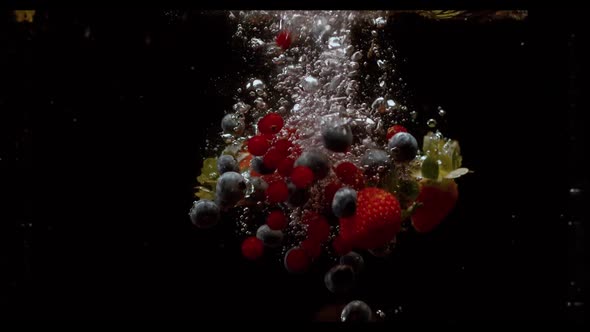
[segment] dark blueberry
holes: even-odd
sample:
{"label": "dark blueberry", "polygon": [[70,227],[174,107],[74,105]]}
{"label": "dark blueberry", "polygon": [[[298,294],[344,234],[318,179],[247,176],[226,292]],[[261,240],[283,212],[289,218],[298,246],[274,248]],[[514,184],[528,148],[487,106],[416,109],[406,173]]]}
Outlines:
{"label": "dark blueberry", "polygon": [[256,233],[256,237],[263,242],[265,246],[272,248],[276,248],[280,246],[282,242],[284,236],[282,231],[278,230],[272,230],[268,225],[264,224],[259,227]]}
{"label": "dark blueberry", "polygon": [[251,169],[258,173],[264,175],[272,174],[275,170],[271,169],[264,165],[263,160],[263,158],[258,156],[259,157],[253,157],[251,161]]}
{"label": "dark blueberry", "polygon": [[400,132],[392,136],[388,143],[388,147],[392,154],[393,160],[400,162],[405,162],[413,160],[416,156],[418,151],[418,144],[416,139],[410,134],[406,132]]}
{"label": "dark blueberry", "polygon": [[351,266],[347,265],[336,265],[327,272],[324,278],[325,284],[329,291],[333,293],[343,293],[348,291],[354,286],[355,278],[355,273]]}
{"label": "dark blueberry", "polygon": [[238,164],[234,157],[230,155],[221,155],[217,160],[217,165],[218,173],[221,174],[231,171],[235,172],[239,172],[239,169]]}
{"label": "dark blueberry", "polygon": [[322,130],[322,136],[325,147],[330,150],[336,152],[346,152],[348,148],[352,145],[353,141],[353,136],[351,128],[349,125],[335,125],[334,124],[325,126]]}
{"label": "dark blueberry", "polygon": [[245,127],[244,119],[241,117],[233,113],[230,113],[223,117],[221,124],[222,130],[227,134],[237,135],[241,135],[244,131]]}
{"label": "dark blueberry", "polygon": [[316,150],[310,150],[305,152],[298,158],[294,164],[294,167],[301,166],[307,166],[313,171],[314,175],[317,179],[321,179],[328,175],[330,168],[330,161],[326,154]]}
{"label": "dark blueberry", "polygon": [[356,300],[347,304],[343,309],[341,313],[341,322],[369,322],[373,320],[373,316],[371,308],[364,302]]}
{"label": "dark blueberry", "polygon": [[342,256],[341,255],[339,262],[344,265],[348,265],[352,267],[354,271],[357,275],[363,270],[364,266],[364,261],[363,257],[359,254],[355,252],[352,251],[347,254]]}
{"label": "dark blueberry", "polygon": [[355,214],[356,210],[357,196],[357,192],[350,188],[345,187],[338,190],[335,194],[332,203],[332,210],[335,215],[340,218],[349,217]]}
{"label": "dark blueberry", "polygon": [[189,212],[190,219],[194,225],[200,228],[210,228],[216,225],[220,218],[220,210],[218,206],[215,202],[208,200],[202,199],[194,202]]}
{"label": "dark blueberry", "polygon": [[239,173],[230,171],[225,173],[220,176],[217,182],[216,189],[216,200],[218,204],[224,207],[236,205],[235,204],[244,197],[246,187],[246,183],[243,177]]}
{"label": "dark blueberry", "polygon": [[371,173],[380,172],[388,168],[391,164],[388,154],[384,150],[376,149],[368,149],[362,157],[360,162],[362,167],[367,171]]}

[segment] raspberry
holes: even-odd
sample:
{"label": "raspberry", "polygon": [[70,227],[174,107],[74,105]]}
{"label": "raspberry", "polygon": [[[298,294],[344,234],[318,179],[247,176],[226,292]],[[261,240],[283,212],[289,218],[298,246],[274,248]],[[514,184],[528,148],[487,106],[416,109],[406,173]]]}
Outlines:
{"label": "raspberry", "polygon": [[307,254],[311,259],[315,259],[319,257],[321,254],[321,243],[318,242],[312,239],[307,239],[303,241],[302,240],[301,247]]}
{"label": "raspberry", "polygon": [[356,167],[353,163],[349,162],[342,162],[336,167],[335,172],[337,176],[343,183],[352,187],[358,190],[364,187],[365,183],[364,175],[360,169]]}
{"label": "raspberry", "polygon": [[280,31],[276,38],[276,44],[284,50],[288,49],[290,46],[292,42],[291,34],[290,31],[286,30],[281,30],[283,31]]}
{"label": "raspberry", "polygon": [[286,155],[284,152],[280,151],[275,148],[270,148],[264,156],[263,158],[263,162],[264,166],[268,168],[268,169],[275,170],[283,159],[285,159]]}
{"label": "raspberry", "polygon": [[295,160],[295,159],[289,157],[282,160],[279,164],[277,169],[279,174],[286,177],[287,176],[291,175],[292,171],[293,171],[293,167]]}
{"label": "raspberry", "polygon": [[314,178],[314,174],[312,170],[308,167],[304,166],[298,166],[293,169],[291,176],[291,180],[296,187],[300,189],[304,189],[308,187],[312,183]]}
{"label": "raspberry", "polygon": [[254,236],[247,237],[242,243],[241,250],[244,257],[250,260],[256,260],[263,256],[264,249],[264,245],[261,240]]}
{"label": "raspberry", "polygon": [[248,150],[252,155],[256,156],[260,156],[264,155],[267,151],[269,149],[270,145],[267,139],[268,138],[266,138],[260,135],[259,135],[252,137],[248,142]]}
{"label": "raspberry", "polygon": [[302,218],[302,222],[308,225],[307,234],[308,238],[314,241],[321,243],[325,242],[329,238],[330,232],[330,226],[327,221],[325,217],[324,217],[318,213],[311,211],[309,211],[304,214]]}
{"label": "raspberry", "polygon": [[267,200],[271,203],[279,203],[284,202],[288,199],[289,193],[287,184],[283,181],[276,181],[269,184],[266,193]]}
{"label": "raspberry", "polygon": [[310,263],[310,259],[305,251],[301,248],[296,247],[289,250],[285,255],[284,264],[287,270],[292,273],[301,273],[306,271],[309,267]]}
{"label": "raspberry", "polygon": [[259,120],[258,124],[258,128],[260,133],[268,135],[273,135],[278,133],[282,128],[284,124],[284,120],[279,114],[275,113],[269,113]]}
{"label": "raspberry", "polygon": [[283,212],[279,210],[278,210],[271,211],[266,220],[266,222],[270,229],[275,230],[280,230],[284,229],[287,225],[287,219]]}
{"label": "raspberry", "polygon": [[396,134],[400,132],[408,132],[406,128],[400,125],[394,125],[387,130],[386,139],[388,140]]}

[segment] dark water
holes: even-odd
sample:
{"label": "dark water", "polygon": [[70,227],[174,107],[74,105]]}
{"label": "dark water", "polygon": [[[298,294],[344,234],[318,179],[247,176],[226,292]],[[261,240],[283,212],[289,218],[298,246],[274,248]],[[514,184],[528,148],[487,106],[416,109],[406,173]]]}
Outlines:
{"label": "dark water", "polygon": [[[325,291],[320,274],[297,277],[287,276],[278,263],[255,266],[241,260],[237,243],[224,239],[220,230],[206,233],[193,230],[187,216],[201,160],[199,153],[210,127],[218,128],[223,112],[232,106],[232,94],[243,79],[235,74],[245,65],[230,44],[232,31],[225,14],[178,11],[166,16],[163,11],[52,10],[38,11],[33,24],[14,23],[6,10],[0,14],[0,103],[2,135],[17,141],[16,151],[7,143],[1,168],[16,166],[16,177],[2,173],[3,180],[16,179],[16,186],[3,185],[17,218],[2,218],[2,271],[0,289],[3,316],[22,318],[128,318],[311,319],[322,306],[362,298],[375,309],[392,312],[387,318],[494,319],[539,319],[576,317],[582,284],[578,256],[572,256],[572,209],[569,188],[575,184],[579,159],[571,159],[572,135],[581,128],[568,110],[572,95],[569,76],[575,69],[576,44],[567,46],[572,29],[565,14],[549,26],[545,13],[532,13],[527,21],[474,24],[462,22],[427,22],[410,16],[387,27],[405,63],[400,69],[412,94],[411,103],[423,109],[445,106],[448,135],[461,141],[465,165],[476,172],[459,180],[460,204],[438,231],[406,241],[389,260],[368,259],[368,269],[354,294],[338,298]],[[392,314],[401,305],[401,313]]]}

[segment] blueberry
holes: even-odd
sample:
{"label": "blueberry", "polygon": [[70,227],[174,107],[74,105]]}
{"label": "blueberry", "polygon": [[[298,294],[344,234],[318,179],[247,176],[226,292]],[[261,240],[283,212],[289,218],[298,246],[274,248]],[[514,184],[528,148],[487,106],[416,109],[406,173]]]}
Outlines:
{"label": "blueberry", "polygon": [[349,217],[355,214],[356,210],[357,196],[357,192],[350,188],[345,187],[338,190],[335,194],[332,203],[332,210],[335,215],[340,218],[345,217]]}
{"label": "blueberry", "polygon": [[391,137],[388,143],[388,147],[391,151],[393,159],[399,162],[405,162],[413,160],[416,157],[418,149],[418,144],[416,139],[410,134],[406,132],[400,132]]}
{"label": "blueberry", "polygon": [[220,211],[218,205],[212,201],[203,199],[194,202],[189,212],[189,215],[192,223],[199,228],[204,228],[202,229],[210,228],[216,225],[220,218]]}
{"label": "blueberry", "polygon": [[222,174],[219,178],[217,182],[216,189],[216,199],[218,204],[222,206],[233,206],[240,200],[244,197],[244,193],[246,188],[246,184],[244,178],[240,174],[236,172],[231,171]]}
{"label": "blueberry", "polygon": [[223,117],[221,123],[221,127],[224,133],[228,134],[237,135],[241,135],[244,131],[245,127],[245,123],[243,118],[234,113],[230,113]]}
{"label": "blueberry", "polygon": [[354,271],[351,266],[347,265],[340,265],[335,266],[328,271],[325,276],[324,279],[325,284],[329,291],[333,293],[342,293],[346,292],[351,289],[354,285],[355,279],[355,275]]}
{"label": "blueberry", "polygon": [[256,172],[263,175],[271,174],[276,170],[268,168],[264,165],[262,157],[253,157],[251,161],[251,168]]}
{"label": "blueberry", "polygon": [[256,233],[256,237],[262,241],[264,245],[270,248],[276,248],[280,246],[282,242],[284,236],[282,231],[278,230],[272,230],[268,225],[264,224],[258,228]]}
{"label": "blueberry", "polygon": [[355,300],[347,304],[343,309],[341,313],[341,322],[368,322],[373,320],[373,315],[370,307],[363,301]]}
{"label": "blueberry", "polygon": [[309,191],[306,189],[296,188],[296,187],[293,183],[289,181],[287,184],[289,191],[289,197],[286,205],[292,208],[296,207],[301,206],[307,202],[309,198]]}
{"label": "blueberry", "polygon": [[230,155],[221,155],[217,160],[217,165],[218,173],[221,174],[231,171],[235,172],[239,172],[239,169],[238,164],[234,157]]}
{"label": "blueberry", "polygon": [[385,169],[391,165],[388,154],[384,150],[376,149],[368,149],[362,157],[360,162],[362,166],[366,171],[373,172],[378,172]]}
{"label": "blueberry", "polygon": [[336,152],[344,152],[352,145],[353,141],[353,136],[352,131],[350,126],[345,124],[344,125],[340,125],[330,124],[332,125],[325,126],[322,130],[322,136],[325,147],[330,150]]}
{"label": "blueberry", "polygon": [[359,254],[351,251],[347,254],[343,256],[341,256],[339,260],[340,264],[347,265],[351,266],[354,271],[357,275],[361,272],[364,267],[364,261],[363,257]]}
{"label": "blueberry", "polygon": [[254,177],[250,179],[249,184],[250,182],[249,195],[253,198],[263,198],[266,190],[268,187],[268,185],[266,181],[259,177]]}
{"label": "blueberry", "polygon": [[328,157],[323,153],[319,151],[315,150],[310,150],[305,152],[298,158],[294,164],[294,167],[301,166],[307,166],[312,170],[314,174],[317,179],[321,179],[328,175],[330,168],[330,161]]}

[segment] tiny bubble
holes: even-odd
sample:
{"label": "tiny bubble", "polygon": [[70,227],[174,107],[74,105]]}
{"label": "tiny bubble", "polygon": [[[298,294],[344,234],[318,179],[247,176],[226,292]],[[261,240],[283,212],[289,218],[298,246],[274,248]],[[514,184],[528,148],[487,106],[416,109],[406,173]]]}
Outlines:
{"label": "tiny bubble", "polygon": [[581,194],[582,190],[579,188],[571,188],[569,191],[570,195],[573,196],[579,196]]}
{"label": "tiny bubble", "polygon": [[77,118],[74,118],[72,119],[75,124],[77,122]]}
{"label": "tiny bubble", "polygon": [[524,46],[525,44],[526,43],[522,42],[521,41],[520,46]]}
{"label": "tiny bubble", "polygon": [[433,128],[435,128],[437,124],[436,120],[434,119],[429,119],[427,122],[428,127]]}

